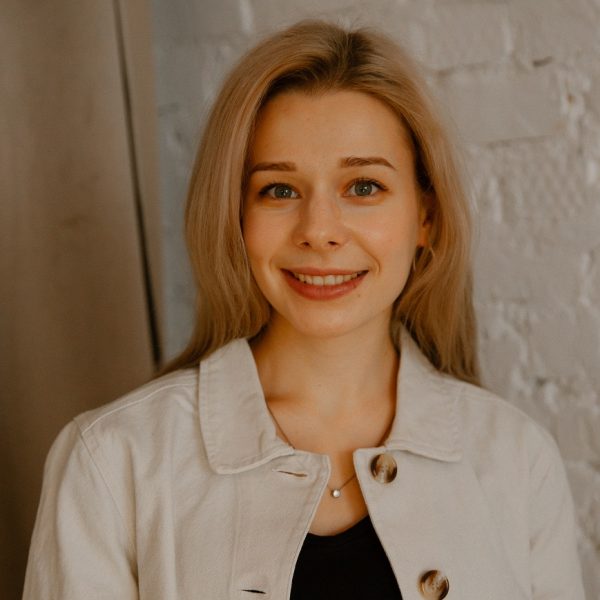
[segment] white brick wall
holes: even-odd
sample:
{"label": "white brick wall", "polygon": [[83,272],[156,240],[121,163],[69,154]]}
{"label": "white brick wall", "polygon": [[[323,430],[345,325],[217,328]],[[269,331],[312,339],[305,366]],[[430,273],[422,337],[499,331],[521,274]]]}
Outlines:
{"label": "white brick wall", "polygon": [[501,67],[493,70],[454,71],[446,76],[441,75],[437,80],[439,90],[438,95],[448,108],[464,140],[481,144],[547,136],[559,132],[561,125],[560,96],[555,74],[550,67],[539,68],[527,71],[517,68]]}
{"label": "white brick wall", "polygon": [[565,458],[577,508],[580,530],[580,545],[588,600],[600,599],[600,0],[206,0],[154,0],[160,129],[167,299],[168,353],[173,354],[185,341],[193,312],[190,280],[180,234],[185,188],[204,113],[227,68],[259,35],[304,17],[327,16],[343,23],[374,24],[397,39],[423,63],[427,76],[465,146],[465,153],[477,214],[479,238],[476,254],[477,309],[480,321],[481,352],[487,386],[506,397],[543,423],[555,436]]}
{"label": "white brick wall", "polygon": [[526,62],[550,57],[565,61],[579,52],[592,50],[598,42],[598,14],[592,3],[585,0],[516,0],[509,3],[511,25],[516,39],[515,53],[517,58]]}
{"label": "white brick wall", "polygon": [[423,42],[426,50],[420,61],[427,67],[438,71],[473,65],[483,65],[490,62],[499,62],[507,58],[513,46],[512,31],[509,21],[507,6],[503,3],[466,3],[439,3],[427,11],[423,23]]}

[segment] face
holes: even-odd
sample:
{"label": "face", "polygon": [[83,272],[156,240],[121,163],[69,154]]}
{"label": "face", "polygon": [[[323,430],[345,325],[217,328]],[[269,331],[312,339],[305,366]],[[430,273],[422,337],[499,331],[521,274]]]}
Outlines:
{"label": "face", "polygon": [[388,328],[393,304],[405,285],[417,247],[426,245],[428,224],[416,182],[412,147],[398,118],[388,106],[369,95],[352,91],[338,91],[319,95],[291,92],[278,95],[265,106],[260,114],[249,154],[249,179],[244,200],[243,233],[252,272],[260,289],[273,309],[270,329],[287,328],[299,334],[316,337],[338,336],[370,327]]}

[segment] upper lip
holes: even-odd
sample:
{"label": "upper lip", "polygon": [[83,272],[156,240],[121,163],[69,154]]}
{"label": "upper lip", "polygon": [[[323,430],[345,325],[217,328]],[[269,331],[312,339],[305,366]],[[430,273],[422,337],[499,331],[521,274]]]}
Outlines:
{"label": "upper lip", "polygon": [[312,267],[293,267],[284,269],[290,272],[314,276],[341,275],[350,275],[363,272],[366,269],[340,269],[334,268],[328,269],[324,269]]}

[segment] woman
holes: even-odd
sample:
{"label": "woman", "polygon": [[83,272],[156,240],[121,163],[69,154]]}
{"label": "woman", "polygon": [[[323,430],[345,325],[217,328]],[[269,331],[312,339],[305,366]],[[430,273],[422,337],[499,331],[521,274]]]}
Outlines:
{"label": "woman", "polygon": [[451,151],[422,82],[407,57],[389,41],[368,30],[349,31],[321,22],[305,22],[269,38],[246,55],[227,80],[207,124],[191,183],[187,214],[187,238],[200,293],[197,328],[188,349],[167,369],[170,373],[119,401],[79,417],[62,432],[49,456],[26,582],[25,598],[334,598],[583,599],[576,549],[571,499],[558,452],[549,435],[521,413],[479,387],[469,269],[469,216]]}

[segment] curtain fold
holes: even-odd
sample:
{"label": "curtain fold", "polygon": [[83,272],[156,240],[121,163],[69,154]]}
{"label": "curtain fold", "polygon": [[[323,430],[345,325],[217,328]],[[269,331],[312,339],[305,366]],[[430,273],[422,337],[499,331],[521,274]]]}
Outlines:
{"label": "curtain fold", "polygon": [[160,255],[157,186],[156,131],[149,8],[143,0],[96,2],[88,0],[57,0],[51,3],[4,0],[0,22],[0,49],[3,59],[0,100],[0,504],[0,587],[3,599],[20,598],[29,542],[39,496],[44,458],[59,430],[76,414],[109,401],[150,379],[160,358]]}

